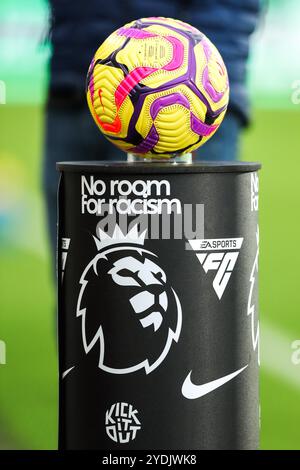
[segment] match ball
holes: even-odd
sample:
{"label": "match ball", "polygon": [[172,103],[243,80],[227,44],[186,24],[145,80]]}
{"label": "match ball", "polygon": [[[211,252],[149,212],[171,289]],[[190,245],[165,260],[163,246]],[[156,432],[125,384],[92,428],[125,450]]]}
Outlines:
{"label": "match ball", "polygon": [[110,35],[97,50],[88,70],[86,91],[89,108],[96,123],[106,138],[121,150],[144,158],[167,159],[194,151],[210,139],[218,129],[225,115],[229,98],[229,86],[226,68],[219,52],[209,39],[197,29],[182,21],[159,17],[151,17],[133,21],[120,28]]}

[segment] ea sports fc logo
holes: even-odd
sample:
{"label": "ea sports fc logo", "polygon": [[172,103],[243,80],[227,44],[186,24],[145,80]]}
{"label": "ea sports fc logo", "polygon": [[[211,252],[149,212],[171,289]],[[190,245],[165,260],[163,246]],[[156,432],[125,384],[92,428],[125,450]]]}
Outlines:
{"label": "ea sports fc logo", "polygon": [[141,370],[148,374],[158,367],[166,357],[173,343],[178,341],[181,332],[182,318],[181,305],[176,293],[168,281],[165,271],[160,267],[157,255],[143,247],[145,232],[139,235],[136,224],[127,234],[123,234],[120,228],[117,224],[111,236],[99,229],[95,240],[98,252],[83,271],[80,280],[80,289],[77,305],[77,317],[81,317],[83,347],[87,355],[91,352],[91,358],[97,360],[99,368],[112,374],[126,374]]}
{"label": "ea sports fc logo", "polygon": [[139,412],[130,404],[122,402],[119,402],[112,405],[109,410],[106,411],[105,418],[105,425],[107,434],[114,442],[119,443],[127,443],[135,439],[137,433],[141,428],[141,424],[137,416]]}
{"label": "ea sports fc logo", "polygon": [[215,271],[215,274],[212,285],[220,301],[222,297],[229,281],[239,255],[240,250],[243,242],[243,238],[222,238],[218,239],[200,239],[188,240],[193,250],[196,251],[196,255],[206,274],[210,271]]}

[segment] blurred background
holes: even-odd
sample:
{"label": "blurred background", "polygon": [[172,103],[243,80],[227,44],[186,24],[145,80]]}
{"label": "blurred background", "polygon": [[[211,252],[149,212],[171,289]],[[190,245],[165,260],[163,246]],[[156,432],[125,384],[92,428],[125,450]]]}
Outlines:
{"label": "blurred background", "polygon": [[[1,0],[0,5],[0,287],[0,433],[0,449],[54,449],[57,445],[57,381],[56,348],[54,337],[55,294],[53,286],[45,224],[44,206],[41,190],[41,160],[43,140],[44,113],[48,76],[48,61],[51,50],[47,37],[48,5],[46,0]],[[296,0],[269,0],[267,13],[261,18],[259,29],[253,37],[248,79],[252,103],[252,126],[244,132],[242,146],[242,160],[260,160],[263,165],[260,183],[260,226],[261,240],[260,273],[261,349],[261,448],[266,449],[300,449],[300,364],[294,348],[300,338],[300,295],[298,270],[300,262],[298,213],[300,202],[299,180],[300,162],[299,130],[300,126],[300,32],[299,28],[300,2]],[[4,366],[4,345],[1,340],[6,343],[6,363]]]}

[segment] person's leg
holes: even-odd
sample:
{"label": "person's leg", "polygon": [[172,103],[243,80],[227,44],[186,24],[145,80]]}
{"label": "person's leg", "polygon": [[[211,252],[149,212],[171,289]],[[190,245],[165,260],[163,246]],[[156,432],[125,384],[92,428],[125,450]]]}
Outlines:
{"label": "person's leg", "polygon": [[56,251],[57,207],[57,190],[59,175],[56,169],[56,162],[61,161],[115,160],[120,160],[125,158],[125,154],[119,150],[103,137],[95,124],[85,103],[80,105],[67,103],[50,104],[46,107],[45,138],[45,143],[43,167],[43,183],[46,205],[46,211],[48,226],[48,230],[53,259],[55,261]]}
{"label": "person's leg", "polygon": [[207,161],[222,161],[239,160],[239,153],[240,135],[242,128],[242,124],[238,115],[232,112],[228,111],[220,127],[212,138],[196,151],[196,160]]}

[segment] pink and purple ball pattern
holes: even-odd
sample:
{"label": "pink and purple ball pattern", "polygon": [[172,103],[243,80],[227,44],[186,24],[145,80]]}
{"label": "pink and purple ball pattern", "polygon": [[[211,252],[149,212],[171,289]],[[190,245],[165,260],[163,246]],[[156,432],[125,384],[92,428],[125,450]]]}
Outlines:
{"label": "pink and purple ball pattern", "polygon": [[141,156],[157,158],[183,154],[194,150],[203,144],[216,132],[224,117],[227,108],[229,96],[229,86],[226,68],[220,54],[206,36],[191,26],[177,20],[162,18],[145,18],[132,22],[117,30],[100,46],[93,59],[88,72],[87,81],[87,96],[90,109],[95,120],[100,129],[109,140],[123,150]]}

